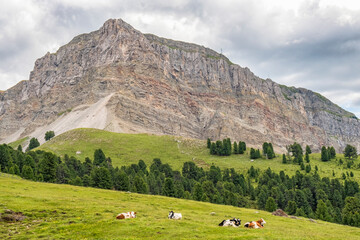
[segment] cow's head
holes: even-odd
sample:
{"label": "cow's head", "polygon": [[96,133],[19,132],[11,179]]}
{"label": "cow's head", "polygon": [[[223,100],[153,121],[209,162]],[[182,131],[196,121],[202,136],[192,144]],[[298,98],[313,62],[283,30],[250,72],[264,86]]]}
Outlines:
{"label": "cow's head", "polygon": [[263,225],[267,223],[266,222],[262,217],[261,219],[257,221],[263,226]]}
{"label": "cow's head", "polygon": [[174,212],[172,211],[170,211],[168,217],[168,218],[172,218],[174,214]]}

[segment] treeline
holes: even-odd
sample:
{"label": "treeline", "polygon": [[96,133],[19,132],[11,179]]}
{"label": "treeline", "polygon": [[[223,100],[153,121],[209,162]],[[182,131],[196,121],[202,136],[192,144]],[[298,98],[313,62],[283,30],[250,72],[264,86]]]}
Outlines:
{"label": "treeline", "polygon": [[215,142],[211,142],[211,141],[208,137],[207,142],[207,148],[209,148],[211,156],[212,155],[225,156],[229,156],[232,154],[243,154],[246,150],[246,143],[241,141],[238,143],[235,141],[232,146],[230,138],[223,139],[222,141],[219,140]]}
{"label": "treeline", "polygon": [[82,162],[74,157],[65,156],[61,158],[51,153],[38,150],[25,153],[3,144],[0,148],[0,159],[1,171],[18,175],[31,180],[87,186],[148,194],[160,195],[242,207],[255,207],[269,211],[281,208],[290,214],[318,219],[360,227],[360,196],[358,183],[347,177],[343,183],[337,179],[321,178],[316,171],[308,174],[303,174],[297,171],[295,175],[290,177],[282,171],[278,174],[269,169],[262,171],[253,167],[245,174],[238,173],[233,169],[221,169],[213,165],[207,170],[197,167],[194,162],[185,162],[181,171],[174,171],[169,164],[162,163],[160,159],[155,158],[149,167],[142,159],[136,164],[113,168],[111,158],[105,156],[101,149],[97,149],[94,153],[93,159],[87,158]]}

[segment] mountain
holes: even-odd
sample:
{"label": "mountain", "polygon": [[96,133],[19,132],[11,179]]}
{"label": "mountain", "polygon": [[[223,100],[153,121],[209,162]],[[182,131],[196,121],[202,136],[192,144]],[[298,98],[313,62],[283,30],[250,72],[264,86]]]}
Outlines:
{"label": "mountain", "polygon": [[120,19],[109,19],[99,30],[86,34],[79,35],[67,44],[59,48],[56,53],[49,53],[37,60],[28,81],[22,81],[6,91],[0,93],[0,142],[10,142],[28,136],[35,136],[42,142],[46,131],[54,130],[57,135],[68,130],[81,127],[104,129],[112,132],[167,134],[203,139],[210,137],[214,140],[229,137],[233,140],[244,140],[248,145],[259,146],[265,141],[272,142],[277,149],[284,151],[285,146],[296,141],[304,145],[310,145],[313,150],[319,150],[322,145],[332,145],[340,152],[348,142],[360,148],[360,123],[354,114],[346,111],[319,94],[306,89],[290,87],[278,84],[269,79],[264,80],[258,77],[247,68],[234,64],[225,56],[203,46],[161,38],[150,34],[143,34]]}

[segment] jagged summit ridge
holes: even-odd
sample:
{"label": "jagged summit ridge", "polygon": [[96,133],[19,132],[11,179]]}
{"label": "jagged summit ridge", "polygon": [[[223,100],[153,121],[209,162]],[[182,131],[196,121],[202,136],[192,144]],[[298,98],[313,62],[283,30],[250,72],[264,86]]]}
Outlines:
{"label": "jagged summit ridge", "polygon": [[[203,139],[209,137],[213,139],[230,137],[234,140],[245,140],[248,144],[256,146],[265,141],[273,142],[278,149],[285,149],[286,145],[296,141],[318,149],[323,145],[334,145],[339,151],[347,143],[358,144],[360,135],[359,123],[355,116],[339,107],[320,95],[308,90],[280,85],[269,79],[264,80],[258,77],[248,69],[232,63],[228,58],[208,48],[194,44],[162,38],[149,34],[143,34],[120,19],[110,19],[97,31],[77,36],[55,53],[49,53],[37,60],[29,79],[0,94],[0,137],[4,142],[29,135],[40,134],[52,125],[55,121],[59,122],[68,115],[66,119],[76,119],[76,114],[97,114],[87,110],[100,101],[106,110],[101,119],[93,118],[103,124],[89,124],[99,128],[117,132],[146,132],[158,134],[171,134]],[[69,128],[59,127],[56,134],[60,133]],[[65,126],[59,123],[55,126]]]}

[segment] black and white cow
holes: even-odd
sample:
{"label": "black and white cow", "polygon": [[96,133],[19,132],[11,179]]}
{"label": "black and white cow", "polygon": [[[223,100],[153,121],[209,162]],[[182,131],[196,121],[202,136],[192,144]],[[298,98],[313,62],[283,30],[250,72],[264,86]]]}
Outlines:
{"label": "black and white cow", "polygon": [[182,219],[182,214],[180,213],[175,213],[172,211],[170,211],[168,217],[169,219],[173,219],[178,220]]}
{"label": "black and white cow", "polygon": [[234,219],[223,220],[219,225],[220,226],[230,226],[237,227],[241,225],[241,220],[236,218],[232,218]]}

